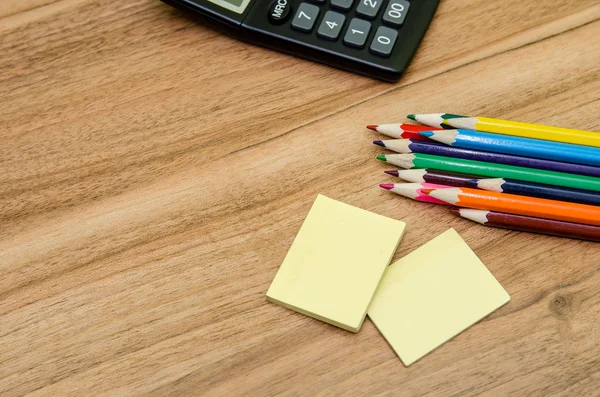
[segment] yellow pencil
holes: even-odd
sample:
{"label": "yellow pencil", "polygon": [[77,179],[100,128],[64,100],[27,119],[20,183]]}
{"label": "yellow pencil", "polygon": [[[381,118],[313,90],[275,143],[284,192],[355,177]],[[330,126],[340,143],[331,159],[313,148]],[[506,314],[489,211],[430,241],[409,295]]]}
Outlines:
{"label": "yellow pencil", "polygon": [[429,126],[435,127],[465,129],[493,133],[516,136],[588,146],[600,147],[600,133],[580,130],[503,120],[484,117],[474,117],[440,113],[433,114],[411,114],[407,117]]}

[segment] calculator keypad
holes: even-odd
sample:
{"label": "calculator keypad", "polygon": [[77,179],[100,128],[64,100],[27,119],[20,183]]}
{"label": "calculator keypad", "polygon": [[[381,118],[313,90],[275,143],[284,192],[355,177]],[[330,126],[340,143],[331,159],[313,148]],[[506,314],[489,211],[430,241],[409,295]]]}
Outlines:
{"label": "calculator keypad", "polygon": [[321,23],[317,32],[317,35],[322,38],[330,40],[336,40],[339,36],[345,21],[345,16],[339,13],[331,11],[327,11]]}
{"label": "calculator keypad", "polygon": [[[342,41],[345,46],[360,49],[365,48],[374,23],[377,30],[370,40],[369,47],[369,52],[375,55],[386,58],[390,56],[398,37],[397,29],[403,25],[410,6],[409,0],[328,0],[332,9],[341,11],[328,10],[320,21],[317,31],[317,36],[323,40],[336,41],[343,35]],[[301,32],[310,33],[314,28],[319,18],[320,10],[326,6],[314,4],[323,3],[327,0],[307,0],[311,3],[301,2],[291,23],[292,28]],[[343,33],[346,18],[345,12],[349,12],[352,8],[355,1],[359,1],[355,9],[357,17],[353,17]],[[384,2],[388,1],[379,23],[375,20]],[[274,17],[270,16],[271,22],[275,24],[279,20],[273,20]]]}
{"label": "calculator keypad", "polygon": [[292,28],[304,32],[310,32],[313,28],[320,11],[319,7],[311,4],[305,3],[301,3],[292,21]]}
{"label": "calculator keypad", "polygon": [[371,28],[371,23],[367,21],[353,17],[343,39],[344,44],[353,47],[358,48],[362,48],[364,47]]}
{"label": "calculator keypad", "polygon": [[364,17],[368,19],[374,19],[378,12],[381,7],[383,0],[360,0],[360,2],[356,9],[356,13],[360,16]]}

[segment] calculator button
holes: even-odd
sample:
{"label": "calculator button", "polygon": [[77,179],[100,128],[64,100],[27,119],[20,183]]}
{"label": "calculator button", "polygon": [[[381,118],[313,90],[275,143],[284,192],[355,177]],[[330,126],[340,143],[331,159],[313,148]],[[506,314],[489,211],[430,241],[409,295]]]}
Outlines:
{"label": "calculator button", "polygon": [[338,9],[345,10],[349,10],[352,6],[354,0],[331,0],[331,6]]}
{"label": "calculator button", "polygon": [[397,31],[386,27],[380,26],[377,30],[373,39],[370,46],[370,51],[375,54],[385,57],[389,57],[391,53],[398,35]]}
{"label": "calculator button", "polygon": [[386,9],[383,18],[383,20],[386,24],[398,27],[402,25],[405,19],[407,13],[410,6],[409,2],[405,0],[391,0]]}
{"label": "calculator button", "polygon": [[292,0],[274,0],[269,8],[268,12],[269,20],[274,24],[281,24],[285,22],[291,14],[291,4]]}
{"label": "calculator button", "polygon": [[317,35],[322,38],[330,40],[336,40],[339,36],[343,25],[345,21],[345,16],[339,13],[331,11],[327,11],[321,23],[317,32]]}
{"label": "calculator button", "polygon": [[346,45],[353,47],[359,48],[363,48],[371,28],[371,23],[367,21],[357,18],[353,18],[345,34],[343,41]]}
{"label": "calculator button", "polygon": [[374,19],[378,12],[382,4],[383,0],[361,0],[355,12],[360,16],[370,19]]}
{"label": "calculator button", "polygon": [[304,32],[310,32],[313,28],[319,13],[319,7],[311,4],[305,3],[301,3],[296,14],[293,19],[291,26],[295,29]]}

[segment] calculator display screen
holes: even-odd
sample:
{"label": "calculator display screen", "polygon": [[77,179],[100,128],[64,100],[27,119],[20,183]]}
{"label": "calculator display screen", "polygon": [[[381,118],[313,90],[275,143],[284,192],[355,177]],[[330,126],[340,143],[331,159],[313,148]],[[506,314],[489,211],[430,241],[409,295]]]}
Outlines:
{"label": "calculator display screen", "polygon": [[239,14],[243,13],[248,4],[249,4],[250,0],[207,0],[210,2],[217,5],[234,12]]}

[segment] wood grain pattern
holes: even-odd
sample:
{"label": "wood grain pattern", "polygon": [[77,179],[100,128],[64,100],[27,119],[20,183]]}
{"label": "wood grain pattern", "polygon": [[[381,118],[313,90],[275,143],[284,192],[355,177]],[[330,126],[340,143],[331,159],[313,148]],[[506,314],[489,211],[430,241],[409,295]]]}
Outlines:
{"label": "wood grain pattern", "polygon": [[[403,121],[406,113],[446,111],[597,130],[600,99],[600,8],[596,1],[508,0],[500,3],[481,0],[445,0],[408,72],[398,84],[387,84],[235,41],[200,25],[156,0],[111,1],[107,0],[3,0],[0,13],[0,394],[10,396],[148,395],[152,396],[229,395],[578,396],[600,395],[600,247],[594,243],[491,229],[452,217],[444,208],[408,201],[380,190],[376,184],[391,180],[381,173],[386,166],[373,158],[380,151],[370,143],[377,135],[363,128],[370,123]],[[395,258],[402,257],[451,225],[456,228],[511,295],[511,303],[407,369],[368,320],[358,334],[349,333],[265,302],[265,293],[317,192],[408,223],[407,231]]]}

